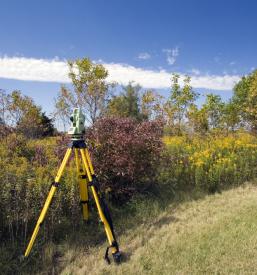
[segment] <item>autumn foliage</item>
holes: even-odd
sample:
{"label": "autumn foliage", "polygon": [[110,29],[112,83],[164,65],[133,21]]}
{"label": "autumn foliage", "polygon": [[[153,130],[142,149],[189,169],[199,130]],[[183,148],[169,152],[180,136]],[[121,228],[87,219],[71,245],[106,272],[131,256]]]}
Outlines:
{"label": "autumn foliage", "polygon": [[156,175],[156,167],[158,163],[162,146],[162,123],[159,121],[146,121],[139,123],[135,120],[130,118],[104,118],[98,120],[93,127],[88,130],[87,136],[96,170],[101,180],[102,188],[110,191],[110,195],[114,198],[121,200],[121,196],[124,197],[130,196],[136,191],[144,189],[154,183]]}

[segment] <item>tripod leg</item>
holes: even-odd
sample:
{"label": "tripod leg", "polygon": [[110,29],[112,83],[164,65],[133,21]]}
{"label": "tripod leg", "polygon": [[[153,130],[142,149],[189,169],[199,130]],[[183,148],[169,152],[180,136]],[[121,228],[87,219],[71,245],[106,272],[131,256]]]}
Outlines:
{"label": "tripod leg", "polygon": [[29,243],[25,252],[25,256],[26,258],[29,254],[31,250],[38,233],[41,225],[43,222],[48,209],[56,190],[58,186],[58,184],[63,173],[64,169],[71,154],[72,150],[70,147],[66,152],[66,153],[59,169],[55,178],[55,182],[52,185],[40,215],[36,225]]}
{"label": "tripod leg", "polygon": [[78,155],[78,150],[79,149],[75,148],[75,157],[77,172],[78,176],[78,180],[80,189],[80,200],[82,207],[82,209],[83,219],[87,221],[89,217],[88,202],[88,189],[85,171],[84,170],[80,163],[79,154]]}
{"label": "tripod leg", "polygon": [[87,149],[80,149],[80,151],[82,158],[83,164],[84,164],[88,179],[89,179],[89,185],[91,188],[96,204],[101,221],[103,222],[108,241],[110,246],[109,247],[108,246],[106,251],[105,258],[109,264],[111,262],[110,261],[108,257],[108,252],[109,248],[111,248],[113,257],[115,262],[118,263],[120,262],[121,255],[119,251],[119,247],[114,234],[113,226],[111,218],[110,213],[104,199],[100,193],[99,186],[97,179],[94,173],[93,167]]}

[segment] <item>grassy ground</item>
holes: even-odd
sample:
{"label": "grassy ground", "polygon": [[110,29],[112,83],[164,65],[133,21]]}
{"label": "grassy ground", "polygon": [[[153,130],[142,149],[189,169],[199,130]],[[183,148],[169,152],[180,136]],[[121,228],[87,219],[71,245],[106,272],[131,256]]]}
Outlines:
{"label": "grassy ground", "polygon": [[110,266],[106,265],[102,258],[105,247],[105,243],[90,249],[73,246],[62,247],[64,252],[57,262],[58,273],[65,274],[229,274],[257,274],[257,187],[248,183],[247,185],[196,200],[188,200],[179,204],[171,204],[160,214],[155,206],[152,210],[152,214],[145,212],[147,216],[135,217],[136,227],[132,221],[127,230],[118,230],[123,232],[119,237],[120,246],[124,254],[124,262],[118,266],[111,264]]}

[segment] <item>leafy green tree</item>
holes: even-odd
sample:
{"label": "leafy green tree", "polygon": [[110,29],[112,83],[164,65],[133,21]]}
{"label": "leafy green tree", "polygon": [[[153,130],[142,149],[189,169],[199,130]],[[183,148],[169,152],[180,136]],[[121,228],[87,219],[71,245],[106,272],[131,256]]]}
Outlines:
{"label": "leafy green tree", "polygon": [[53,136],[55,132],[54,124],[53,123],[53,119],[48,117],[45,113],[46,112],[42,112],[41,115],[41,120],[42,134],[40,134],[44,137],[49,136]]}
{"label": "leafy green tree", "polygon": [[191,105],[188,111],[187,117],[188,117],[189,124],[193,129],[195,133],[205,134],[207,133],[209,128],[208,121],[208,117],[206,108],[200,108],[198,109],[196,105]]}
{"label": "leafy green tree", "polygon": [[123,86],[121,94],[118,96],[114,96],[109,102],[107,108],[107,114],[112,116],[121,117],[130,117],[135,119],[139,121],[144,120],[150,120],[159,119],[163,117],[163,102],[162,104],[163,97],[157,93],[151,90],[147,90],[143,92],[139,85],[134,85],[131,81],[127,86]]}
{"label": "leafy green tree", "polygon": [[224,111],[225,105],[222,101],[220,96],[219,95],[215,95],[211,93],[206,96],[206,101],[203,105],[203,109],[204,107],[206,111],[207,112],[209,125],[210,129],[218,129],[223,128],[224,124]]}
{"label": "leafy green tree", "polygon": [[97,118],[101,116],[105,109],[108,98],[110,94],[110,89],[111,84],[107,84],[106,80],[108,73],[106,69],[102,65],[98,64],[94,64],[91,60],[87,58],[82,58],[84,59],[79,59],[68,62],[69,72],[69,76],[72,82],[73,86],[73,91],[69,90],[66,86],[62,86],[61,90],[56,100],[55,105],[56,110],[55,115],[61,117],[63,121],[68,118],[68,114],[70,114],[72,108],[77,107],[81,108],[84,113],[85,113],[87,121],[90,123],[94,123]]}
{"label": "leafy green tree", "polygon": [[121,96],[114,96],[109,102],[107,106],[107,114],[111,116],[118,117],[126,117],[127,115],[126,104],[125,99],[123,95],[119,95]]}
{"label": "leafy green tree", "polygon": [[238,126],[240,122],[240,117],[239,115],[240,111],[237,104],[234,103],[233,100],[230,100],[229,102],[224,105],[224,116],[223,114],[224,122],[225,126],[227,130],[227,132],[231,130],[232,131],[234,131]]}
{"label": "leafy green tree", "polygon": [[15,127],[16,131],[20,133],[29,138],[36,138],[45,136],[52,135],[54,130],[53,124],[51,119],[46,116],[41,110],[41,107],[37,106],[31,98],[27,96],[23,96],[20,91],[13,91],[9,96],[9,101],[7,107],[9,114],[12,119],[11,123],[13,127]]}
{"label": "leafy green tree", "polygon": [[140,99],[139,92],[142,88],[138,85],[133,85],[133,83],[130,83],[126,86],[122,87],[123,91],[122,91],[121,95],[113,97],[109,102],[107,108],[107,113],[112,116],[125,117],[129,117],[134,118],[138,120],[142,120],[143,116],[140,109]]}
{"label": "leafy green tree", "polygon": [[173,74],[172,76],[172,80],[171,93],[169,98],[164,107],[166,114],[168,114],[168,119],[173,120],[174,127],[177,134],[181,134],[182,132],[182,127],[183,121],[185,118],[187,114],[188,109],[194,102],[197,99],[198,95],[192,88],[190,84],[191,79],[187,75],[183,81],[184,83],[183,87],[180,86],[179,81],[180,76],[177,74]]}
{"label": "leafy green tree", "polygon": [[254,71],[254,72],[247,76],[242,77],[242,79],[235,85],[234,90],[234,94],[232,100],[234,105],[239,111],[239,113],[241,120],[245,125],[250,127],[253,132],[257,132],[257,70]]}
{"label": "leafy green tree", "polygon": [[164,118],[163,117],[163,97],[157,93],[151,90],[148,90],[144,92],[141,99],[141,111],[144,117],[149,120],[160,119]]}
{"label": "leafy green tree", "polygon": [[32,117],[38,113],[39,115],[40,111],[40,108],[36,106],[31,98],[27,96],[23,96],[20,91],[16,90],[9,94],[10,98],[8,106],[8,110],[10,114],[11,120],[11,124],[16,126],[21,123],[21,122],[24,118],[25,117],[29,115]]}
{"label": "leafy green tree", "polygon": [[131,83],[127,84],[129,85],[123,87],[123,97],[125,104],[125,110],[124,110],[126,118],[127,117],[133,117],[137,119],[140,119],[141,115],[140,112],[139,93],[140,89],[141,91],[141,87],[138,85],[133,86],[133,84]]}

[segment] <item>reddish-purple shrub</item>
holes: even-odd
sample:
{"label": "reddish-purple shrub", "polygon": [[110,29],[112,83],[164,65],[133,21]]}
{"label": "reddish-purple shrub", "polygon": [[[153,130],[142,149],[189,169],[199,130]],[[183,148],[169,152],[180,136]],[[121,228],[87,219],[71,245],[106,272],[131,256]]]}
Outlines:
{"label": "reddish-purple shrub", "polygon": [[1,139],[5,138],[14,131],[13,130],[11,127],[10,127],[3,124],[0,124],[0,137]]}
{"label": "reddish-purple shrub", "polygon": [[131,118],[104,118],[97,121],[92,128],[88,129],[87,134],[87,138],[95,169],[100,179],[101,187],[105,190],[110,189],[113,197],[120,199],[125,196],[128,197],[138,190],[144,188],[155,181],[156,169],[162,147],[162,132],[163,126],[160,121],[146,121],[139,123]]}
{"label": "reddish-purple shrub", "polygon": [[70,137],[66,134],[62,135],[61,134],[58,138],[57,136],[56,142],[56,146],[54,150],[55,155],[60,159],[58,160],[62,160],[64,156],[66,151],[67,151],[68,145],[71,141],[70,142]]}

